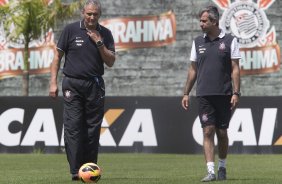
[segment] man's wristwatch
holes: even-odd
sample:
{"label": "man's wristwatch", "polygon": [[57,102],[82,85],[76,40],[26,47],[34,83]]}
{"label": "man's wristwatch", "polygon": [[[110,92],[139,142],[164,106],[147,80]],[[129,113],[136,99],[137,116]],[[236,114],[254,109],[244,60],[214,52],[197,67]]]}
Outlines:
{"label": "man's wristwatch", "polygon": [[233,95],[235,95],[239,97],[241,96],[241,93],[239,92],[233,92]]}
{"label": "man's wristwatch", "polygon": [[100,40],[96,42],[96,44],[98,48],[104,45],[104,43]]}

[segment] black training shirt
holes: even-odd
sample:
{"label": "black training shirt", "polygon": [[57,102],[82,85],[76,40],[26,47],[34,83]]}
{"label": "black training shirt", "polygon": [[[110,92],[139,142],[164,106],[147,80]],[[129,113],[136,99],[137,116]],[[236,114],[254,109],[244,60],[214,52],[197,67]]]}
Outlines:
{"label": "black training shirt", "polygon": [[196,92],[197,90],[197,96],[220,95],[232,95],[232,81],[231,74],[232,70],[231,55],[231,44],[234,38],[234,37],[229,34],[225,34],[224,36],[217,37],[216,39],[211,41],[207,36],[203,37],[204,36],[199,36],[194,40],[197,57],[197,87]]}
{"label": "black training shirt", "polygon": [[[67,25],[66,27],[65,27],[60,37],[57,45],[57,49],[62,50],[65,54],[65,62],[63,72],[66,76],[77,78],[85,79],[89,79],[95,76],[102,76],[104,73],[104,63],[102,59],[99,51],[94,41],[92,41],[88,34],[84,24],[84,20]],[[96,30],[99,32],[106,47],[113,52],[115,52],[114,44],[114,40],[110,30],[99,24],[98,23]]]}

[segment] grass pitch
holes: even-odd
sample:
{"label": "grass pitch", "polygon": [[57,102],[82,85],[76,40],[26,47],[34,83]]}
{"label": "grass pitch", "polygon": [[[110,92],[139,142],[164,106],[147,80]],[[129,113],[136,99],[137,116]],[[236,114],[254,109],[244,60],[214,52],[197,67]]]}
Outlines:
{"label": "grass pitch", "polygon": [[[99,154],[99,165],[103,169],[102,179],[97,183],[104,184],[190,184],[201,183],[200,180],[206,173],[205,165],[203,155],[193,155],[161,154],[139,154]],[[65,154],[0,154],[0,184],[58,184],[83,183],[79,181],[72,182],[70,178],[68,165]],[[227,166],[228,181],[213,182],[213,183],[230,184],[282,184],[282,155],[229,155]]]}

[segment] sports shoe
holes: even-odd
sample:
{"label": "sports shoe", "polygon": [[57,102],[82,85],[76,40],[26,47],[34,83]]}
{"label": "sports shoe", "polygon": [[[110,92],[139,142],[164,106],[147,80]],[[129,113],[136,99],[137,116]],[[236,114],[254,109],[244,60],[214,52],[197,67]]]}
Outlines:
{"label": "sports shoe", "polygon": [[218,180],[226,180],[226,168],[222,167],[220,167],[218,171]]}
{"label": "sports shoe", "polygon": [[79,181],[80,179],[78,175],[79,174],[72,174],[72,181]]}
{"label": "sports shoe", "polygon": [[209,173],[200,181],[205,182],[209,182],[217,180],[216,179],[216,175],[211,173]]}

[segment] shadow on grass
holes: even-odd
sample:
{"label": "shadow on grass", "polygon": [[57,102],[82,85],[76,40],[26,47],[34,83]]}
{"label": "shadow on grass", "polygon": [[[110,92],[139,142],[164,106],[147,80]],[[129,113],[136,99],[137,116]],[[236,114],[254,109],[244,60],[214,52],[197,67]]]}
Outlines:
{"label": "shadow on grass", "polygon": [[[171,180],[168,176],[168,178],[159,178],[141,177],[143,178],[135,177],[137,178],[131,177],[112,177],[110,178],[101,178],[100,183],[101,184],[113,184],[117,183],[122,184],[144,184],[178,184],[195,183],[195,180],[195,179],[191,178],[171,178]],[[200,181],[198,180],[196,180],[196,181]]]}
{"label": "shadow on grass", "polygon": [[227,178],[229,179],[223,181],[219,181],[217,182],[232,184],[278,184],[282,183],[282,179],[280,180],[279,181],[272,178]]}

